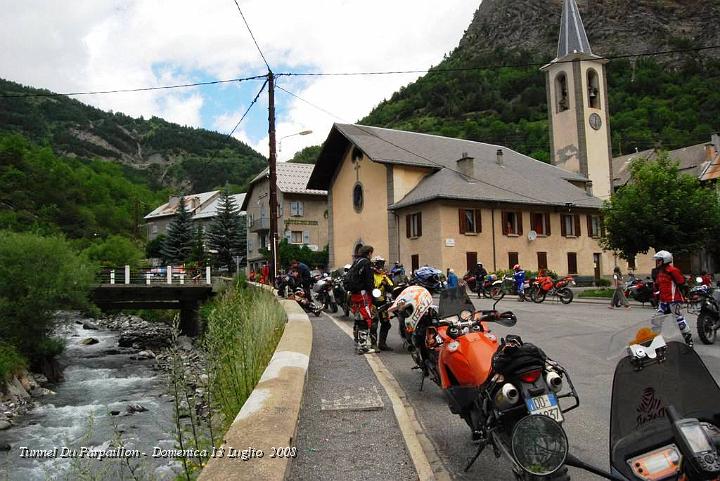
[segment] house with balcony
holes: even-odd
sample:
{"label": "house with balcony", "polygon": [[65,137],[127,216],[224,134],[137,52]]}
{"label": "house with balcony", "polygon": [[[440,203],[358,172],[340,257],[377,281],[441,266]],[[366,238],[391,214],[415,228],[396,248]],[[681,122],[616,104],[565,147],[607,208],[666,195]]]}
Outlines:
{"label": "house with balcony", "polygon": [[[277,163],[278,231],[280,239],[285,239],[291,244],[306,245],[312,250],[321,250],[328,244],[328,213],[327,190],[307,189],[307,184],[314,166],[309,164],[287,163]],[[252,180],[240,209],[246,212],[248,269],[257,271],[266,261],[260,250],[268,247],[270,239],[269,172],[267,168]]]}
{"label": "house with balcony", "polygon": [[[146,224],[148,241],[151,241],[161,235],[166,235],[168,227],[176,217],[181,196],[171,196],[167,203],[163,204],[144,216]],[[214,203],[216,204],[220,196],[220,190],[186,195],[184,195],[185,208],[193,217],[200,214],[208,208]]]}

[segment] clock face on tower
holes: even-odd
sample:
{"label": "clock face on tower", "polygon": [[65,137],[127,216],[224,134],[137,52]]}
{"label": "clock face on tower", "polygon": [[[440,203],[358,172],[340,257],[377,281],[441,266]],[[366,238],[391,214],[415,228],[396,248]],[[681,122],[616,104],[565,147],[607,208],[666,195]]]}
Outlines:
{"label": "clock face on tower", "polygon": [[595,130],[599,130],[601,128],[602,124],[602,120],[599,114],[596,113],[592,113],[589,118],[589,123],[591,127]]}

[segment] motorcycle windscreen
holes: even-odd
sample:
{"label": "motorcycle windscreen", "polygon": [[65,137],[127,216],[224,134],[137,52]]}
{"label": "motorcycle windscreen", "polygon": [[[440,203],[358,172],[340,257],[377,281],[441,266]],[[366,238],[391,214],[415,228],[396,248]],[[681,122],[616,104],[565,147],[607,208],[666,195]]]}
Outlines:
{"label": "motorcycle windscreen", "polygon": [[616,367],[612,390],[610,432],[611,465],[629,479],[633,479],[626,460],[636,455],[673,442],[672,430],[665,414],[666,407],[673,404],[682,418],[695,418],[720,426],[720,389],[701,359],[694,350],[679,342],[668,342],[665,362],[651,364],[637,371],[627,356]]}
{"label": "motorcycle windscreen", "polygon": [[459,286],[455,288],[446,289],[440,292],[439,312],[438,313],[439,318],[442,319],[457,315],[463,311],[475,312],[475,308],[468,296],[465,289],[465,286]]}

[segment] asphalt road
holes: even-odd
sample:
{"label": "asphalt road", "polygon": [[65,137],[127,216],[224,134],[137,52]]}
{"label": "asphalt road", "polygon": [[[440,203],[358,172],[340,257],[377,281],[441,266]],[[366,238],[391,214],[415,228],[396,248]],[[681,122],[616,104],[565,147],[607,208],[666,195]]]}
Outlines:
{"label": "asphalt road", "polygon": [[[580,398],[580,407],[565,414],[565,425],[572,452],[583,460],[604,468],[608,467],[608,445],[611,389],[613,373],[618,360],[606,360],[609,337],[613,332],[653,316],[651,307],[609,310],[606,304],[587,304],[573,303],[565,305],[552,301],[539,304],[517,302],[515,297],[499,302],[497,309],[514,311],[518,319],[517,326],[508,329],[494,324],[494,332],[499,335],[510,333],[519,334],[524,340],[538,345],[552,358],[564,366],[570,374]],[[409,355],[401,349],[401,342],[395,324],[388,342],[396,351],[379,353],[382,361],[399,383],[413,406],[425,431],[430,437],[447,470],[454,480],[488,479],[512,481],[513,477],[506,462],[495,458],[490,447],[485,450],[468,473],[463,472],[465,465],[475,452],[475,446],[471,443],[469,429],[463,420],[450,413],[442,393],[436,385],[427,379],[423,391],[419,391],[420,373],[412,369],[413,363]],[[720,345],[706,346],[701,344],[694,333],[696,350],[701,356],[717,381],[720,382]],[[574,480],[596,480],[602,478],[574,468],[569,469]],[[472,299],[478,308],[489,309],[492,301]],[[695,334],[695,316],[689,314],[688,318]]]}

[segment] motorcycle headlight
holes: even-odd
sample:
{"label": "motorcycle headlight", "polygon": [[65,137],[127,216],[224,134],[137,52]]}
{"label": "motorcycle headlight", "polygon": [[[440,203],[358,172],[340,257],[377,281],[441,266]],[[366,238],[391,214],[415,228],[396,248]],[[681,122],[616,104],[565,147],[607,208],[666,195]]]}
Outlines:
{"label": "motorcycle headlight", "polygon": [[513,430],[511,441],[511,446],[513,457],[520,467],[529,474],[537,476],[548,476],[562,467],[565,463],[568,452],[568,442],[566,434],[558,422],[546,416],[540,415],[529,415],[517,422]]}

